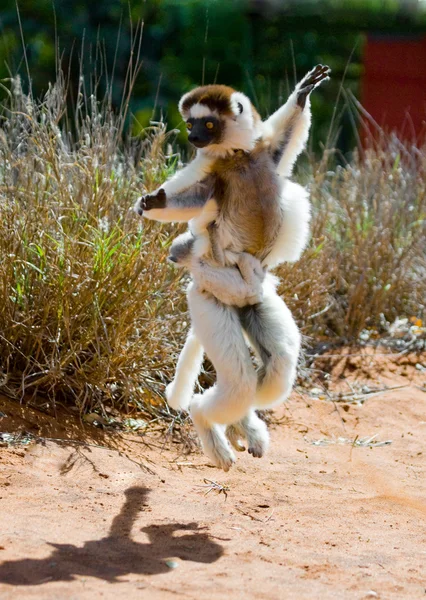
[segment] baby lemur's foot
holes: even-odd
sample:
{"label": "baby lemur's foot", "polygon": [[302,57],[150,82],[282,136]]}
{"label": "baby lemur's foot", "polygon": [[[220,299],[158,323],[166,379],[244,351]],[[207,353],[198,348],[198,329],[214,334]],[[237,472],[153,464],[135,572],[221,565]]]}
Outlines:
{"label": "baby lemur's foot", "polygon": [[170,247],[168,259],[179,266],[190,266],[195,240],[195,239],[191,232],[189,231],[181,234],[174,239]]}

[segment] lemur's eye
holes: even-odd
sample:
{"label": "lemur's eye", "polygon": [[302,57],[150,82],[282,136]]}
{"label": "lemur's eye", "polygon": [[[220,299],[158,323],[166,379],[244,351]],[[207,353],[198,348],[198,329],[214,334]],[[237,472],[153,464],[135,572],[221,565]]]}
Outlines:
{"label": "lemur's eye", "polygon": [[188,122],[187,124],[186,122],[186,126],[188,130],[191,130],[192,128],[192,124]]}
{"label": "lemur's eye", "polygon": [[210,130],[214,128],[214,123],[210,121],[208,121],[208,123],[207,121],[205,125],[206,127],[206,128]]}

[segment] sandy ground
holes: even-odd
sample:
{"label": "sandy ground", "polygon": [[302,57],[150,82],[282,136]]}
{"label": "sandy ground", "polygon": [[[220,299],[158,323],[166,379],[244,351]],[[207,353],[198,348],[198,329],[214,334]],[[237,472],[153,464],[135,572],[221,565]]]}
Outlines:
{"label": "sandy ground", "polygon": [[[409,363],[372,360],[367,370],[341,362],[334,367],[335,382],[329,388],[347,393],[359,384],[405,386],[391,391],[368,395],[363,403],[331,402],[328,397],[296,394],[278,414],[283,422],[272,427],[272,445],[267,457],[260,460],[241,453],[236,466],[227,475],[207,465],[201,454],[179,455],[178,448],[162,450],[160,440],[130,434],[112,442],[89,426],[83,432],[72,419],[61,417],[59,422],[0,398],[0,431],[27,430],[42,436],[89,441],[93,446],[48,441],[23,447],[0,448],[0,598],[85,599],[107,598],[270,599],[401,599],[426,598],[426,413],[425,372],[413,367],[416,360],[425,365],[425,355]],[[312,441],[358,440],[376,435],[375,442],[393,441],[385,446],[365,447],[343,442],[314,445]],[[227,496],[209,488],[204,478],[228,486]]]}

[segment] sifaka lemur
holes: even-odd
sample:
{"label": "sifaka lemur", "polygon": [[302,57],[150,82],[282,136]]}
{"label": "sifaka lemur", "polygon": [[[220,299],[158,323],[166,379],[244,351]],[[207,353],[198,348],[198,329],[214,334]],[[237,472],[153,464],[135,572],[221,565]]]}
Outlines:
{"label": "sifaka lemur", "polygon": [[[205,86],[188,93],[181,99],[179,107],[190,132],[189,139],[198,149],[197,158],[154,193],[141,198],[135,208],[147,218],[164,221],[192,221],[190,234],[178,241],[171,253],[176,261],[189,267],[194,280],[187,291],[192,327],[179,360],[175,380],[168,388],[167,397],[173,407],[188,407],[206,453],[216,465],[228,470],[235,460],[227,439],[238,449],[242,448],[239,437],[247,437],[250,452],[255,456],[262,456],[268,441],[266,427],[253,410],[270,406],[287,397],[293,384],[300,343],[297,327],[286,305],[276,294],[273,278],[268,274],[263,281],[263,270],[285,260],[296,260],[307,242],[309,207],[306,190],[287,179],[298,155],[306,143],[310,124],[309,93],[329,75],[329,68],[319,65],[300,82],[284,106],[263,123],[246,96],[225,86]],[[202,360],[203,347],[217,370],[217,384],[200,395],[191,398]],[[259,356],[262,366],[257,375],[254,371],[244,333]]]}

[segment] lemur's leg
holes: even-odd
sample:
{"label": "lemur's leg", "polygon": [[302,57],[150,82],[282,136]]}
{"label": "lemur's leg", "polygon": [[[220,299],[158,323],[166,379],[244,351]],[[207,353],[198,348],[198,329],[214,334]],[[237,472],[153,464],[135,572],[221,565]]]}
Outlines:
{"label": "lemur's leg", "polygon": [[[262,283],[260,278],[264,279],[264,274],[259,261],[250,255],[245,253],[237,256],[242,276],[249,280],[249,288],[242,284],[243,280],[238,270],[233,267],[217,269],[213,267],[202,268],[200,277],[196,283],[200,289],[206,289],[222,302],[229,305],[244,305],[253,300],[259,302],[262,297]],[[193,330],[191,329],[179,358],[174,379],[166,389],[166,397],[170,406],[175,409],[187,409],[194,390],[194,386],[202,365],[203,350]],[[180,236],[173,242],[169,258],[179,263],[185,262],[187,265],[189,261],[187,257],[192,250],[193,236],[188,232]],[[201,284],[209,279],[204,288]],[[207,278],[212,274],[217,278]],[[255,297],[253,290],[258,293]],[[255,283],[250,280],[255,279]]]}
{"label": "lemur's leg", "polygon": [[203,346],[217,373],[217,383],[203,394],[195,395],[190,405],[190,413],[206,454],[217,466],[227,471],[235,461],[235,457],[225,435],[224,426],[240,420],[246,415],[253,401],[256,390],[257,378],[243,334],[240,320],[236,309],[222,304],[208,294],[199,291],[196,285],[192,284],[188,291],[188,302],[194,331]]}
{"label": "lemur's leg", "polygon": [[166,395],[167,401],[170,407],[176,410],[188,410],[189,405],[194,392],[194,387],[202,366],[204,351],[199,341],[192,328],[191,328],[186,339],[185,343],[178,360],[175,376],[172,382],[166,387]]}
{"label": "lemur's leg", "polygon": [[300,333],[289,309],[275,291],[273,279],[268,277],[264,284],[264,299],[262,303],[255,306],[240,308],[239,313],[242,325],[261,360],[262,366],[258,374],[258,382],[256,396],[254,404],[255,408],[267,408],[285,400],[289,395],[296,377],[296,370],[300,349]]}

